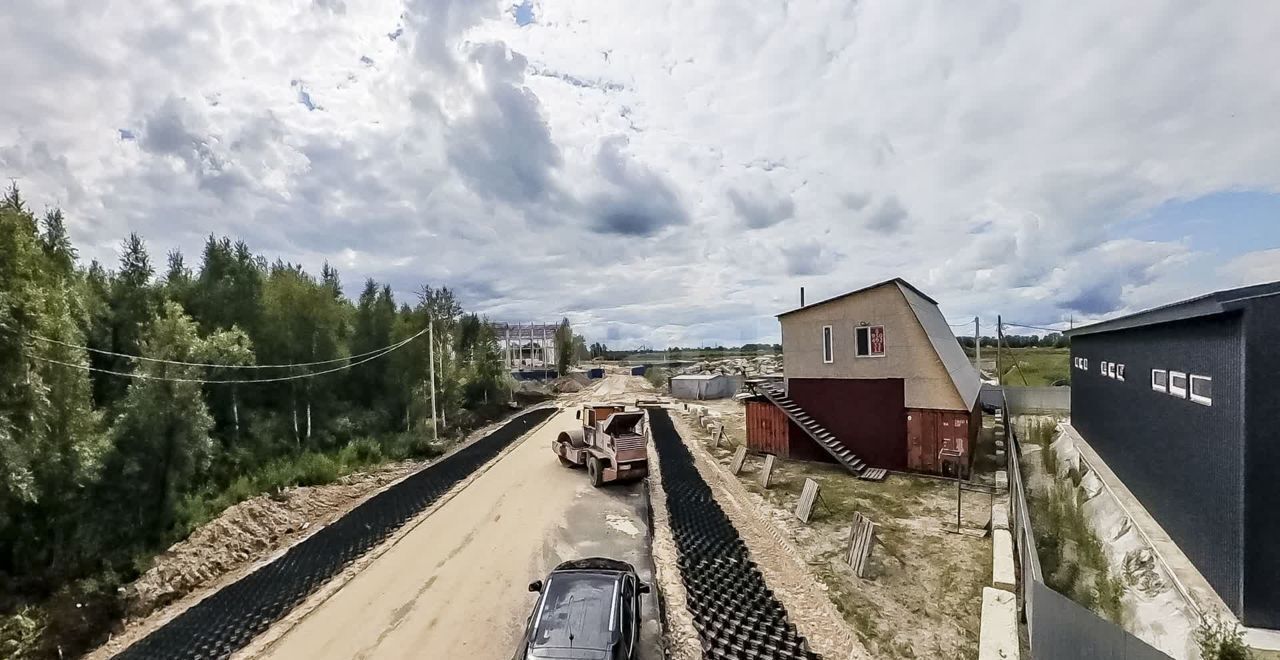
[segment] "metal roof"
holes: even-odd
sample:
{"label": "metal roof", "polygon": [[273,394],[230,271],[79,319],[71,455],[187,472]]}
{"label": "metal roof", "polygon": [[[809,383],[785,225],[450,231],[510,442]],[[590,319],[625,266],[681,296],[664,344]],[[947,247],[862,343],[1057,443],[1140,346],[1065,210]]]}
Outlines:
{"label": "metal roof", "polygon": [[1280,295],[1280,281],[1219,291],[1070,330],[1065,333],[1068,337],[1087,335],[1135,328],[1220,314],[1240,308],[1246,304],[1250,299]]}
{"label": "metal roof", "polygon": [[939,303],[902,278],[892,278],[892,279],[884,281],[852,291],[829,298],[821,301],[809,304],[776,315],[778,318],[826,304],[832,302],[892,283],[895,283],[904,288],[912,291],[925,300],[935,305]]}
{"label": "metal roof", "polygon": [[925,331],[935,352],[941,361],[966,408],[972,410],[980,392],[981,382],[979,375],[960,345],[936,302],[901,280],[897,280],[902,292],[919,322]]}
{"label": "metal roof", "polygon": [[684,375],[673,376],[672,380],[709,380],[721,377],[727,377],[723,374],[686,374]]}

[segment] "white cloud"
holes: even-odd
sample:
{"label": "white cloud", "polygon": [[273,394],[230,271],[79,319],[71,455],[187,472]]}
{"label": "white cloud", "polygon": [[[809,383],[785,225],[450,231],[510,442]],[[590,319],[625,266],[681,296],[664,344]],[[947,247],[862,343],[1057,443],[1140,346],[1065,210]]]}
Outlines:
{"label": "white cloud", "polygon": [[242,235],[254,249],[317,267],[323,259],[349,264],[346,282],[378,277],[407,293],[423,281],[458,286],[470,305],[509,321],[569,315],[591,334],[636,343],[734,342],[777,337],[771,315],[789,307],[800,284],[816,299],[896,275],[914,280],[955,315],[998,312],[1030,322],[1109,313],[1180,297],[1193,266],[1203,287],[1275,276],[1265,251],[1223,265],[1182,240],[1141,241],[1125,238],[1123,222],[1165,202],[1227,189],[1280,190],[1280,135],[1271,130],[1280,90],[1268,64],[1280,58],[1280,7],[1143,1],[1126,6],[1121,28],[1114,4],[1093,0],[1075,4],[770,2],[744,7],[726,0],[618,5],[587,0],[535,3],[533,24],[516,26],[509,2],[446,0],[294,1],[275,3],[140,0],[120,6],[26,0],[0,12],[0,176],[17,177],[33,202],[63,205],[83,255],[108,260],[127,231],[140,231],[157,253],[179,246],[192,258],[208,232]]}
{"label": "white cloud", "polygon": [[1224,265],[1223,270],[1227,276],[1231,278],[1234,284],[1246,285],[1280,281],[1280,248],[1250,252],[1242,255]]}

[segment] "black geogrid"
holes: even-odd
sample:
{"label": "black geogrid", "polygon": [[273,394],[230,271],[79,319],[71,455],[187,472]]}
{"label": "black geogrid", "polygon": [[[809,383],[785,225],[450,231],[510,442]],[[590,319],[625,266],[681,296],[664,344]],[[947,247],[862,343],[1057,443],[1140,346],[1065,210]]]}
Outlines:
{"label": "black geogrid", "polygon": [[789,621],[785,609],[768,588],[756,564],[751,560],[746,546],[694,465],[693,457],[676,432],[666,410],[650,410],[650,426],[659,457],[659,463],[677,555],[677,562],[687,594],[688,604],[700,637],[704,657],[716,659],[791,660],[821,658],[808,650],[806,641]]}
{"label": "black geogrid", "polygon": [[380,493],[246,577],[219,590],[117,655],[119,660],[164,659],[202,659],[225,658],[248,643],[357,558],[382,541],[537,424],[548,418],[555,410],[550,408],[531,411],[511,420],[496,431]]}

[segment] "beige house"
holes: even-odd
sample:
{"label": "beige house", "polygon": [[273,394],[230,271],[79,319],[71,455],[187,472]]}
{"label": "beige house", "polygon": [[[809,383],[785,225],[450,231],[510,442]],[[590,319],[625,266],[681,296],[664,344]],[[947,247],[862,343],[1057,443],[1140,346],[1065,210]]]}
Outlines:
{"label": "beige house", "polygon": [[893,279],[780,314],[786,395],[870,466],[943,473],[958,461],[968,466],[977,429],[979,376],[955,338],[936,301],[902,279]]}

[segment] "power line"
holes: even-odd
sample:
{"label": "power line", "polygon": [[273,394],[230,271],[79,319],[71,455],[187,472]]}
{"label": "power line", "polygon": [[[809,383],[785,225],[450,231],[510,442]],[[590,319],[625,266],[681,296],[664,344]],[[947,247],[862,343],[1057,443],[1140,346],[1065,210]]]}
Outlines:
{"label": "power line", "polygon": [[1004,322],[1004,326],[1010,326],[1029,329],[1033,329],[1059,333],[1064,332],[1064,329],[1057,329],[1033,325],[1010,322]]}
{"label": "power line", "polygon": [[137,379],[168,382],[182,382],[206,384],[235,384],[266,383],[305,379],[345,370],[382,357],[405,345],[408,341],[386,348],[380,353],[342,366],[320,371],[303,374],[255,379],[204,379],[156,376],[146,374],[122,372],[94,367],[86,365],[65,362],[28,353],[24,353],[27,357],[44,362],[87,371]]}
{"label": "power line", "polygon": [[[94,353],[148,362],[181,366],[235,369],[278,369],[317,366],[361,358],[383,352],[397,349],[426,333],[428,329],[424,329],[411,337],[391,345],[354,355],[324,360],[291,364],[241,365],[190,362],[171,360],[121,353],[78,345],[32,334],[26,335],[32,339]],[[253,382],[263,382],[261,379]]]}

